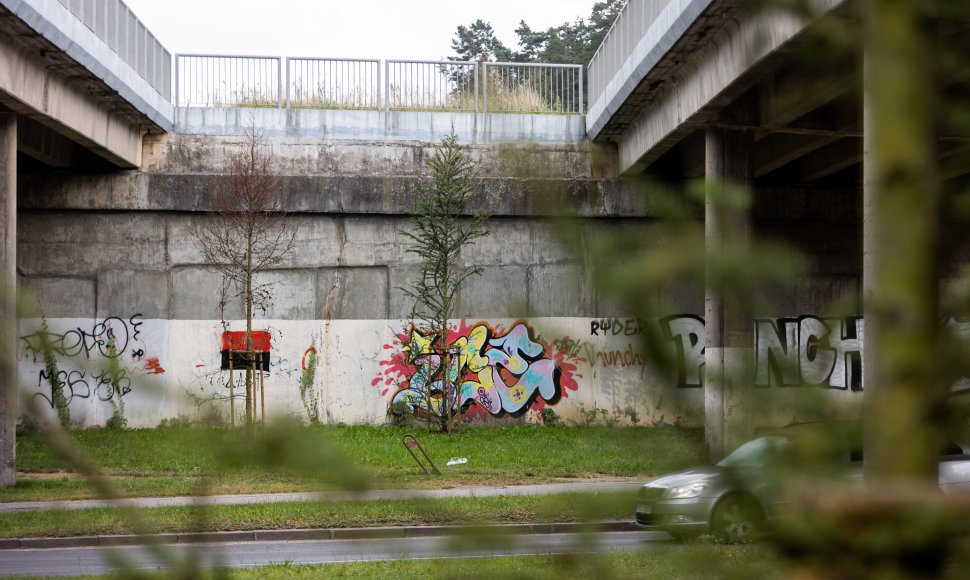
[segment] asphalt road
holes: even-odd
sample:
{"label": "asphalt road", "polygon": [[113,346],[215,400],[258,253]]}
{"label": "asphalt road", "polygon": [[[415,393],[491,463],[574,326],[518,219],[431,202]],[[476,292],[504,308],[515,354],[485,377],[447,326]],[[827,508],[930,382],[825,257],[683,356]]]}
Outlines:
{"label": "asphalt road", "polygon": [[[222,543],[163,546],[168,555],[177,558],[192,558],[202,569],[223,566],[233,568],[254,567],[273,563],[312,564],[413,559],[432,559],[601,552],[606,551],[641,551],[665,549],[670,546],[668,535],[658,532],[608,532],[591,535],[570,533],[558,534],[499,535],[485,536],[470,531],[464,535],[418,538],[403,538]],[[145,572],[169,567],[154,552],[145,546],[73,548],[15,549],[0,551],[0,576],[64,576],[114,573],[123,570],[125,565]]]}

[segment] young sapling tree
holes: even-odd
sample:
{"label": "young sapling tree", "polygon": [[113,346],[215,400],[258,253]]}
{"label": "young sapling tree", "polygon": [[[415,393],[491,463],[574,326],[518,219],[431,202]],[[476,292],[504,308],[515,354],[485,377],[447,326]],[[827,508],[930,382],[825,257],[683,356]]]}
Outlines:
{"label": "young sapling tree", "polygon": [[279,265],[292,253],[297,229],[287,218],[287,196],[282,184],[281,173],[276,157],[267,151],[253,124],[242,150],[230,156],[224,175],[215,187],[207,219],[197,232],[197,244],[206,261],[217,266],[222,276],[220,307],[224,318],[225,306],[230,298],[240,298],[245,307],[246,329],[244,354],[246,362],[245,391],[246,423],[251,424],[254,418],[253,373],[256,363],[252,337],[254,312],[258,310],[264,313],[272,303],[271,282],[257,282],[257,275]]}
{"label": "young sapling tree", "polygon": [[[429,384],[423,386],[426,394],[423,403],[429,422],[433,416],[442,431],[449,432],[459,395],[452,384],[451,367],[453,348],[448,339],[448,320],[455,311],[455,299],[464,282],[482,272],[482,266],[462,268],[458,260],[462,250],[478,239],[490,234],[484,226],[488,216],[480,209],[470,209],[480,192],[475,177],[475,163],[458,141],[453,129],[441,142],[427,162],[432,172],[431,182],[415,189],[414,207],[409,212],[412,228],[399,232],[412,242],[407,251],[418,255],[420,262],[419,275],[409,288],[404,288],[405,295],[413,300],[412,319],[421,321],[431,342],[425,355],[429,372],[421,374]],[[439,381],[438,404],[434,404],[432,383]]]}

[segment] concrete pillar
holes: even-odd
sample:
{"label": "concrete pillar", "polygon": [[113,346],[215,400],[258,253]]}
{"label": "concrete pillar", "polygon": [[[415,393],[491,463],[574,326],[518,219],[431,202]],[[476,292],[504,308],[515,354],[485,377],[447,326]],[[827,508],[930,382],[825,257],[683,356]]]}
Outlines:
{"label": "concrete pillar", "polygon": [[0,113],[0,243],[0,268],[2,283],[0,287],[0,488],[14,486],[16,473],[15,453],[16,449],[17,392],[16,377],[16,313],[15,302],[16,280],[16,186],[17,122],[15,113]]}
{"label": "concrete pillar", "polygon": [[[748,400],[751,383],[746,368],[751,354],[753,336],[751,319],[735,289],[723,287],[712,270],[716,265],[709,262],[705,294],[706,343],[705,348],[705,436],[710,458],[716,461],[748,439],[753,432],[753,409]],[[750,242],[750,216],[747,208],[733,206],[718,195],[724,187],[749,187],[753,185],[754,169],[754,136],[752,131],[744,129],[709,128],[706,135],[705,167],[707,184],[705,223],[708,259],[727,243],[742,246]]]}

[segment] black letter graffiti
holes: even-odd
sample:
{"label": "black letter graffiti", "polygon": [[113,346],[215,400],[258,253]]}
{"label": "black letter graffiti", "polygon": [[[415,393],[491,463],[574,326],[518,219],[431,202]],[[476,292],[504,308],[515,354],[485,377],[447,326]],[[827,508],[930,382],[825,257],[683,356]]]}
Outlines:
{"label": "black letter graffiti", "polygon": [[772,375],[776,377],[777,386],[796,386],[800,384],[798,376],[798,320],[786,318],[780,318],[776,320],[766,319],[758,319],[754,320],[755,362],[755,387],[769,387]]}
{"label": "black letter graffiti", "polygon": [[[137,339],[142,322],[136,320],[142,314],[135,314],[126,322],[118,317],[109,317],[98,322],[89,330],[79,327],[60,334],[47,331],[46,338],[55,354],[72,357],[82,354],[88,359],[92,358],[92,353],[107,357],[111,356],[109,344],[113,339],[116,358],[126,351],[131,341]],[[43,331],[38,331],[20,338],[24,341],[25,350],[31,353],[35,360],[44,356],[41,348]]]}
{"label": "black letter graffiti", "polygon": [[660,327],[665,339],[674,343],[678,365],[678,388],[698,388],[703,386],[703,374],[706,333],[705,324],[702,317],[690,315],[676,315],[666,317],[660,320]]}

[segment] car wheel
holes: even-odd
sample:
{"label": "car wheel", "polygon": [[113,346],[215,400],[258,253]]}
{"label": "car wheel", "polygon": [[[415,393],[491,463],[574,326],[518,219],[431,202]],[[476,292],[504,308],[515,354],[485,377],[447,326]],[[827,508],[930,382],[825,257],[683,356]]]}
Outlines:
{"label": "car wheel", "polygon": [[716,506],[711,519],[711,531],[719,539],[728,543],[738,543],[751,541],[759,531],[764,517],[761,508],[753,498],[735,495],[725,498]]}

